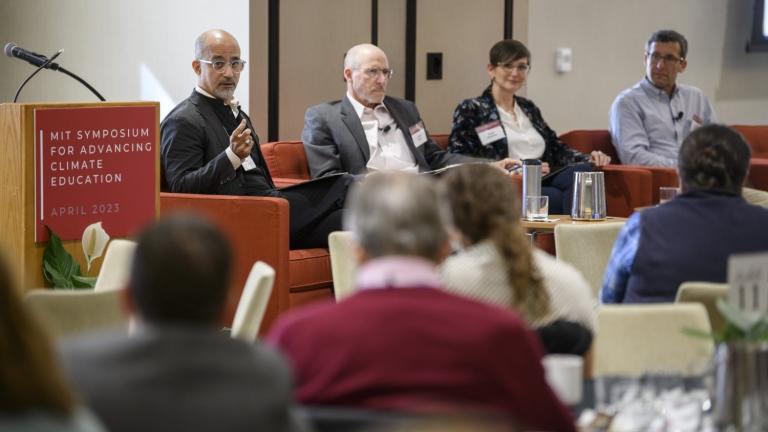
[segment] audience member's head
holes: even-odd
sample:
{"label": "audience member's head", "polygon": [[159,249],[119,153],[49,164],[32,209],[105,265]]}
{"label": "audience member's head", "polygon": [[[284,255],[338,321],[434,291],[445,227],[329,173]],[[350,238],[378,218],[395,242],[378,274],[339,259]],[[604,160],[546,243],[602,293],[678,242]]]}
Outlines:
{"label": "audience member's head", "polygon": [[531,249],[520,224],[520,214],[519,201],[513,182],[499,170],[485,164],[468,164],[449,171],[444,177],[443,183],[447,201],[450,207],[453,224],[463,237],[466,245],[473,245],[487,240],[493,243],[504,261],[510,287],[513,291],[514,307],[528,320],[536,319],[549,313],[549,297],[534,263]]}
{"label": "audience member's head", "polygon": [[193,69],[198,77],[198,86],[210,94],[221,100],[228,102],[232,99],[239,80],[240,74],[246,62],[240,58],[241,52],[237,40],[229,33],[223,30],[214,29],[204,32],[195,41],[195,58],[192,64]]}
{"label": "audience member's head", "polygon": [[20,298],[20,291],[5,260],[0,255],[0,390],[0,415],[11,415],[32,412],[41,412],[62,415],[67,415],[73,413],[76,403],[58,367],[50,339],[23,304]]}
{"label": "audience member's head", "polygon": [[448,236],[437,190],[433,180],[427,177],[397,172],[371,174],[351,190],[348,202],[349,207],[345,222],[346,229],[352,231],[366,258],[370,259],[393,255],[403,255],[416,256],[439,262],[447,250]]}
{"label": "audience member's head", "polygon": [[129,284],[132,303],[143,320],[152,323],[182,323],[215,325],[221,316],[226,300],[230,277],[231,253],[228,241],[220,231],[209,222],[197,216],[180,214],[161,220],[143,232],[139,238],[131,271]]}
{"label": "audience member's head", "polygon": [[739,194],[747,174],[751,153],[748,145],[742,136],[734,130],[724,125],[712,124],[697,128],[686,137],[681,146],[679,154],[678,167],[681,184],[683,191],[716,189]]}
{"label": "audience member's head", "polygon": [[367,106],[374,106],[382,103],[385,96],[388,83],[392,75],[392,70],[389,66],[387,57],[383,50],[372,44],[359,44],[349,49],[345,55],[343,73],[347,86],[348,92],[360,103]]}

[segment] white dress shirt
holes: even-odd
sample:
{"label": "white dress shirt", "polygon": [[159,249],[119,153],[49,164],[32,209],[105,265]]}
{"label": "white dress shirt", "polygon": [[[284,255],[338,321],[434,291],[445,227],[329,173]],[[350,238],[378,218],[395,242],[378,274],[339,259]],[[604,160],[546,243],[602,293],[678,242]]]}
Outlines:
{"label": "white dress shirt", "polygon": [[545,149],[545,143],[543,138],[535,129],[529,119],[521,109],[518,104],[514,104],[514,115],[497,106],[503,128],[507,138],[509,153],[509,157],[515,159],[539,159],[543,156]]}
{"label": "white dress shirt", "polygon": [[380,104],[372,109],[365,106],[358,102],[348,91],[347,96],[360,119],[369,146],[370,156],[367,165],[368,170],[383,171],[399,171],[418,172],[418,167],[407,143],[404,135],[384,104]]}

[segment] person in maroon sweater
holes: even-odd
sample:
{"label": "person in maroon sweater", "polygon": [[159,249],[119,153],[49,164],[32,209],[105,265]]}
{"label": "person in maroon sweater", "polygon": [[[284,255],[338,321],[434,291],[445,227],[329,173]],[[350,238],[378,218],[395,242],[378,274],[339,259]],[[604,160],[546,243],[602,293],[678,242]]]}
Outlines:
{"label": "person in maroon sweater", "polygon": [[513,311],[478,302],[443,291],[434,267],[450,250],[438,194],[431,179],[402,173],[372,174],[355,187],[350,198],[347,225],[356,237],[361,265],[357,273],[356,294],[337,304],[315,304],[289,312],[279,319],[266,339],[285,354],[294,368],[297,400],[306,405],[326,405],[414,413],[470,413],[508,416],[514,423],[527,429],[555,431],[575,431],[572,417],[547,384],[541,363],[542,349],[537,338]]}

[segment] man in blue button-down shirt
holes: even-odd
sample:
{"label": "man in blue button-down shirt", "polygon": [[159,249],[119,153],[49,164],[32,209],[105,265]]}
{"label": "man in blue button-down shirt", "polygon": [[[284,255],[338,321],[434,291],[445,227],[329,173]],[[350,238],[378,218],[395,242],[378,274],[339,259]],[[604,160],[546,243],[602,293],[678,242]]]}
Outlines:
{"label": "man in blue button-down shirt", "polygon": [[647,42],[644,59],[646,72],[645,77],[631,88],[625,90],[618,95],[610,110],[610,130],[613,144],[622,163],[640,165],[673,167],[677,165],[678,150],[684,138],[694,129],[700,125],[717,122],[713,107],[701,90],[693,86],[683,85],[676,82],[677,75],[683,72],[687,66],[687,41],[683,35],[672,30],[660,30],[651,35]]}

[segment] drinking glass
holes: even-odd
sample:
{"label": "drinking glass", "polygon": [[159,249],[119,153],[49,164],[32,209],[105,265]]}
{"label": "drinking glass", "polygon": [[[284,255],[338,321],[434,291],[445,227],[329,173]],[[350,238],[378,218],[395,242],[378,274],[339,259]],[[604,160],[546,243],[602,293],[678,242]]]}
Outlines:
{"label": "drinking glass", "polygon": [[675,187],[659,187],[659,204],[662,204],[671,200],[675,198],[679,193],[679,189]]}
{"label": "drinking glass", "polygon": [[527,196],[525,203],[525,218],[530,221],[546,221],[548,218],[548,196]]}

